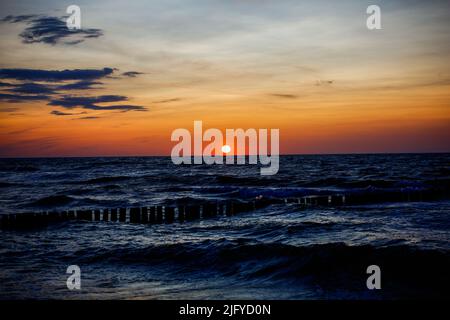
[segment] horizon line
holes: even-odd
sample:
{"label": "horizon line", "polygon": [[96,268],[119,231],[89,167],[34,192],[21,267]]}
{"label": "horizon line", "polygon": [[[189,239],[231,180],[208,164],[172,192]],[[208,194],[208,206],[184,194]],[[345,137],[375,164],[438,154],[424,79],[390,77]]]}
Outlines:
{"label": "horizon line", "polygon": [[[397,155],[430,154],[450,154],[450,151],[442,151],[420,152],[414,152],[355,152],[333,153],[293,153],[279,154],[279,156],[319,156],[354,155]],[[106,155],[84,156],[56,156],[14,156],[0,157],[0,160],[7,159],[42,159],[71,158],[142,158],[165,157],[170,158],[170,155]],[[244,156],[242,155],[228,155],[230,156],[223,155],[223,157],[229,157]],[[201,157],[199,156],[190,156],[193,157]],[[245,155],[247,157],[251,155]],[[266,156],[272,156],[271,154]]]}

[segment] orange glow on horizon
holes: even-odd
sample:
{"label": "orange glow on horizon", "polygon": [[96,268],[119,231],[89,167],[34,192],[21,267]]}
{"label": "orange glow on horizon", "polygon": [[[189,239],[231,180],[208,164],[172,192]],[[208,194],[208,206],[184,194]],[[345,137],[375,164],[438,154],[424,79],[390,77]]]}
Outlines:
{"label": "orange glow on horizon", "polygon": [[[178,128],[186,128],[192,132],[194,120],[203,119],[204,129],[217,128],[223,132],[228,128],[256,128],[280,128],[280,154],[313,153],[341,153],[439,151],[449,151],[450,131],[450,115],[448,111],[449,87],[446,92],[441,92],[432,98],[421,99],[419,93],[411,97],[378,104],[377,100],[358,109],[359,101],[345,105],[341,98],[331,102],[317,102],[313,108],[301,102],[284,104],[287,111],[279,110],[275,107],[264,107],[249,102],[247,107],[238,101],[232,105],[228,105],[230,111],[224,112],[225,108],[216,103],[215,108],[201,107],[194,112],[183,112],[167,115],[151,112],[129,112],[125,114],[111,112],[96,119],[85,120],[62,116],[58,117],[49,114],[52,108],[34,103],[20,106],[25,112],[3,116],[0,121],[1,153],[2,157],[26,156],[101,156],[170,155],[170,151],[175,143],[170,141],[171,132]],[[423,95],[432,93],[423,91]]]}

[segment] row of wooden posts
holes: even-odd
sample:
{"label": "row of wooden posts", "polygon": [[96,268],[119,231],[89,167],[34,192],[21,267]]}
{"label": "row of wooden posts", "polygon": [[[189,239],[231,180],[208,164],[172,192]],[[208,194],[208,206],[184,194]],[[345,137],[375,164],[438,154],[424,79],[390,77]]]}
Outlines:
{"label": "row of wooden posts", "polygon": [[220,216],[231,216],[242,212],[246,212],[265,207],[271,204],[284,203],[295,203],[301,207],[318,206],[337,206],[376,202],[382,199],[386,201],[420,201],[427,200],[431,194],[419,192],[402,193],[385,195],[374,194],[370,195],[341,194],[329,195],[313,195],[296,198],[268,198],[260,197],[247,201],[234,200],[211,202],[195,205],[185,205],[167,206],[161,205],[126,208],[101,209],[89,210],[84,209],[63,211],[59,212],[53,211],[34,213],[6,214],[0,214],[0,229],[31,228],[48,225],[50,223],[72,220],[99,221],[151,224],[181,222]]}
{"label": "row of wooden posts", "polygon": [[230,201],[222,203],[218,202],[208,202],[201,205],[175,206],[165,206],[161,205],[126,208],[100,209],[90,210],[83,209],[63,211],[59,212],[53,211],[34,213],[6,214],[0,215],[0,227],[4,229],[12,228],[31,227],[46,225],[50,223],[73,220],[96,221],[104,221],[128,223],[138,223],[147,224],[168,223],[190,221],[199,219],[219,216],[223,215],[230,216],[241,212],[250,211],[260,208],[263,202],[255,201],[244,202],[238,201],[234,202]]}
{"label": "row of wooden posts", "polygon": [[194,205],[189,205],[167,206],[162,205],[135,207],[129,208],[120,208],[87,210],[85,209],[62,211],[50,211],[34,213],[33,212],[13,214],[6,214],[0,215],[0,227],[4,229],[25,227],[24,228],[41,226],[51,223],[72,220],[97,221],[104,221],[128,223],[140,223],[147,224],[168,223],[189,221],[220,216],[231,216],[242,212],[246,212],[265,207],[270,204],[279,203],[287,203],[291,202],[306,206],[313,205],[320,205],[343,204],[345,201],[345,196],[311,196],[295,199],[271,199],[259,197],[249,201],[228,201],[206,202],[202,204]]}

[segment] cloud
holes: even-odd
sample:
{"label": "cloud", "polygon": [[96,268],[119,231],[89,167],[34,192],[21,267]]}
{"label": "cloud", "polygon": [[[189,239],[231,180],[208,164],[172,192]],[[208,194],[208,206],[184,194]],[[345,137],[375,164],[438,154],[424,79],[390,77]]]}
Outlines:
{"label": "cloud", "polygon": [[24,15],[14,16],[10,15],[2,19],[3,22],[16,23],[27,23],[27,27],[20,34],[23,43],[42,43],[54,45],[61,43],[68,45],[72,45],[80,43],[89,38],[97,38],[103,35],[102,30],[90,28],[87,29],[83,28],[76,30],[69,30],[64,19],[59,17],[42,16],[38,15]]}
{"label": "cloud", "polygon": [[297,99],[298,97],[297,95],[289,94],[285,94],[273,93],[275,94],[271,94],[271,96],[278,97],[278,98],[291,99]]}
{"label": "cloud", "polygon": [[[56,116],[72,116],[77,115],[86,114],[86,112],[72,113],[68,112],[64,112],[56,110],[54,110],[49,113]],[[97,119],[101,117],[95,116],[84,116],[86,117],[76,118],[71,120],[86,119]]]}
{"label": "cloud", "polygon": [[38,81],[55,82],[71,80],[91,80],[98,79],[106,77],[110,75],[114,72],[114,69],[106,67],[102,69],[89,69],[57,70],[28,69],[0,69],[0,79],[12,79],[26,81]]}
{"label": "cloud", "polygon": [[[0,82],[0,89],[6,90],[9,93],[35,94],[48,95],[55,94],[60,91],[96,89],[101,89],[93,86],[104,84],[102,82],[94,80],[97,79],[107,77],[114,72],[114,68],[104,68],[102,69],[81,69],[59,71],[51,70],[27,69],[0,69],[0,78],[19,81],[27,81],[22,83],[18,83]],[[29,81],[51,82],[44,84]],[[73,81],[68,83],[65,81]]]}
{"label": "cloud", "polygon": [[[0,79],[6,79],[13,82],[0,82],[0,101],[12,103],[17,103],[27,101],[48,101],[47,105],[63,107],[67,109],[80,108],[99,111],[106,110],[118,110],[123,112],[132,111],[148,111],[144,106],[122,104],[124,101],[128,101],[128,97],[121,95],[80,96],[74,95],[68,95],[66,91],[85,91],[91,89],[102,89],[95,86],[104,84],[98,80],[104,78],[108,78],[119,79],[110,76],[118,69],[106,67],[101,69],[50,70],[36,69],[0,69]],[[58,111],[52,111],[51,114],[59,116],[68,115],[74,115]],[[120,102],[120,104],[103,106],[102,103],[113,103]],[[139,72],[133,71],[133,73],[140,74]]]}
{"label": "cloud", "polygon": [[33,94],[51,94],[55,93],[54,89],[50,86],[45,85],[37,83],[22,83],[24,84],[19,84],[13,85],[13,87],[12,88],[7,90],[7,91],[16,93]]}
{"label": "cloud", "polygon": [[85,117],[78,118],[76,119],[72,119],[75,120],[92,120],[101,118],[102,117],[94,116],[87,116]]}
{"label": "cloud", "polygon": [[334,82],[334,80],[317,80],[315,84],[317,86],[329,86],[333,84]]}
{"label": "cloud", "polygon": [[143,73],[135,71],[130,71],[122,73],[123,76],[131,77],[135,77],[139,75],[143,74]]}
{"label": "cloud", "polygon": [[39,16],[37,15],[31,14],[29,15],[19,15],[17,16],[9,15],[2,19],[2,21],[7,22],[15,23],[20,22],[24,22],[29,20],[33,18],[37,18]]}
{"label": "cloud", "polygon": [[57,116],[67,116],[74,115],[74,113],[67,113],[56,110],[54,110],[49,113]]}
{"label": "cloud", "polygon": [[125,96],[117,95],[103,95],[101,96],[93,97],[71,96],[64,96],[58,99],[51,100],[48,105],[64,107],[64,108],[71,109],[76,107],[80,107],[85,109],[94,110],[111,110],[134,111],[144,111],[148,110],[143,106],[127,105],[119,104],[121,105],[98,106],[99,103],[106,103],[127,101],[129,99]]}
{"label": "cloud", "polygon": [[81,107],[101,103],[116,102],[128,100],[126,96],[116,95],[101,95],[103,96],[91,97],[69,96],[64,96],[59,99],[52,100],[48,105],[61,106],[66,108]]}
{"label": "cloud", "polygon": [[[50,95],[54,95],[61,91],[77,90],[100,89],[92,87],[102,82],[88,81],[83,80],[78,82],[59,85],[52,85],[37,83],[18,83],[20,84],[4,83],[0,82],[0,90],[3,90],[2,96],[1,100],[9,100],[13,99],[18,101],[21,100],[44,100]],[[37,96],[26,96],[31,94]],[[25,95],[18,95],[23,94]]]}
{"label": "cloud", "polygon": [[93,88],[94,85],[100,85],[104,84],[102,82],[86,80],[82,80],[74,83],[67,84],[58,86],[57,89],[58,90],[78,90],[97,89],[101,89],[99,88]]}
{"label": "cloud", "polygon": [[6,108],[0,108],[0,112],[3,113],[9,113],[14,112],[19,110],[18,108],[8,107]]}
{"label": "cloud", "polygon": [[0,100],[5,101],[11,103],[17,103],[27,101],[31,101],[48,100],[50,97],[47,95],[28,95],[10,94],[0,93]]}
{"label": "cloud", "polygon": [[30,132],[40,127],[29,127],[24,129],[19,130],[11,131],[6,134],[11,135],[17,135],[22,134],[28,132]]}
{"label": "cloud", "polygon": [[74,113],[70,112],[71,113],[67,112],[63,112],[58,110],[54,110],[49,113],[56,116],[65,116],[80,115],[88,113],[86,111]]}
{"label": "cloud", "polygon": [[173,99],[169,99],[161,100],[153,102],[154,103],[160,104],[174,102],[182,100],[181,98],[171,98]]}

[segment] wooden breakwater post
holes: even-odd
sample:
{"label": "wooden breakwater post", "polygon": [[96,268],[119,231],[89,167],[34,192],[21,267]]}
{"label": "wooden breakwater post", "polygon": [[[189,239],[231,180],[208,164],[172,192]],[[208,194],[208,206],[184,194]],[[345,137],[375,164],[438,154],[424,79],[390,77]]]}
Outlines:
{"label": "wooden breakwater post", "polygon": [[2,229],[6,229],[8,228],[9,220],[8,222],[9,218],[9,215],[5,214],[1,214],[0,217],[0,228]]}
{"label": "wooden breakwater post", "polygon": [[172,223],[176,221],[182,222],[188,220],[204,219],[224,214],[226,212],[236,213],[251,210],[255,208],[255,202],[239,202],[231,201],[224,203],[209,201],[201,205],[199,204],[183,206],[165,206],[159,205],[147,207],[135,207],[128,209],[124,208],[98,209],[93,210],[89,209],[81,209],[65,211],[53,211],[36,213],[10,214],[0,216],[0,228],[24,228],[40,226],[44,226],[53,223],[71,220],[90,221],[101,221],[141,223]]}
{"label": "wooden breakwater post", "polygon": [[233,202],[233,214],[235,214],[243,212],[253,211],[255,208],[255,206],[253,202],[247,202],[235,201],[237,202]]}
{"label": "wooden breakwater post", "polygon": [[[253,200],[254,202],[254,208],[257,209],[261,209],[266,207],[272,204],[276,203],[280,203],[280,201],[274,201],[274,199],[271,199],[263,197],[259,196],[261,197],[258,197]],[[281,198],[280,200],[282,200]]]}
{"label": "wooden breakwater post", "polygon": [[89,221],[93,221],[94,219],[94,214],[93,210],[89,209],[90,210],[85,210],[86,212],[86,220]]}
{"label": "wooden breakwater post", "polygon": [[190,206],[185,206],[185,219],[188,220],[195,220],[200,218],[200,214],[201,210],[200,205],[192,205]]}
{"label": "wooden breakwater post", "polygon": [[141,211],[139,207],[133,207],[135,208],[130,208],[130,223],[140,223],[141,221]]}
{"label": "wooden breakwater post", "polygon": [[60,214],[60,221],[67,221],[69,220],[69,216],[67,211],[61,211]]}
{"label": "wooden breakwater post", "polygon": [[94,220],[96,221],[100,221],[101,217],[101,213],[99,209],[95,209],[97,210],[94,210]]}
{"label": "wooden breakwater post", "polygon": [[219,216],[223,216],[225,213],[225,204],[221,202],[217,202],[217,215]]}
{"label": "wooden breakwater post", "polygon": [[218,212],[218,203],[216,202],[209,202],[202,205],[202,218],[208,218],[217,216]]}
{"label": "wooden breakwater post", "polygon": [[232,200],[225,202],[225,203],[222,208],[226,216],[230,216],[243,212],[247,212],[255,210],[261,208],[268,205],[268,200],[267,200],[263,202],[262,201],[258,202],[254,200],[250,201],[245,201]]}
{"label": "wooden breakwater post", "polygon": [[338,194],[336,195],[332,195],[328,196],[328,205],[332,206],[336,206],[345,205],[345,196],[343,195]]}
{"label": "wooden breakwater post", "polygon": [[316,195],[312,195],[314,196],[309,196],[305,197],[306,203],[306,205],[317,206],[324,206],[328,205],[328,196]]}
{"label": "wooden breakwater post", "polygon": [[50,212],[40,212],[36,213],[30,212],[10,214],[4,214],[0,215],[0,229],[31,229],[46,226],[52,223],[61,222],[69,220],[69,213],[66,211],[58,212],[52,211]]}
{"label": "wooden breakwater post", "polygon": [[17,217],[17,215],[15,214],[9,214],[5,215],[2,215],[1,218],[1,225],[2,229],[11,229],[16,227]]}
{"label": "wooden breakwater post", "polygon": [[173,223],[175,219],[175,207],[173,207],[165,206],[164,210],[164,214],[165,222],[168,223]]}
{"label": "wooden breakwater post", "polygon": [[309,196],[304,196],[298,199],[298,203],[302,206],[306,207],[307,206],[316,206],[320,205],[324,206],[328,205],[329,201],[328,200],[328,195],[326,198],[322,196],[312,195],[307,195]]}
{"label": "wooden breakwater post", "polygon": [[[126,208],[97,209],[93,210],[89,209],[81,209],[58,212],[54,211],[38,213],[16,214],[4,215],[0,217],[0,228],[25,228],[33,226],[44,226],[50,223],[72,220],[91,221],[109,221],[114,222],[118,221],[124,223],[128,222],[133,223],[172,223],[176,221],[182,222],[208,218],[223,215],[231,216],[238,213],[250,211],[267,206],[273,203],[281,202],[279,201],[260,197],[254,200],[244,201],[240,200],[216,201],[208,201],[202,204],[198,204],[173,206],[162,206],[162,205]],[[304,202],[318,203],[318,201],[306,200]]]}
{"label": "wooden breakwater post", "polygon": [[286,201],[286,203],[294,202],[301,205],[302,207],[315,206],[336,206],[345,205],[345,196],[343,195],[313,195],[309,196],[306,196],[298,198],[294,201],[292,201],[292,199]]}
{"label": "wooden breakwater post", "polygon": [[156,223],[162,223],[163,221],[163,206],[159,205],[157,206],[156,207]]}
{"label": "wooden breakwater post", "polygon": [[225,210],[225,215],[228,216],[232,216],[234,213],[234,206],[232,201],[227,201],[224,205],[225,207],[224,212]]}
{"label": "wooden breakwater post", "polygon": [[103,209],[102,216],[102,221],[109,221],[109,213],[108,211],[110,210],[106,209]]}
{"label": "wooden breakwater post", "polygon": [[11,226],[13,227],[24,228],[28,228],[32,226],[33,218],[34,218],[34,214],[26,213],[24,214],[15,214],[10,221]]}
{"label": "wooden breakwater post", "polygon": [[110,212],[110,221],[115,222],[118,220],[118,209],[114,208],[112,208]]}
{"label": "wooden breakwater post", "polygon": [[156,223],[156,208],[155,206],[151,206],[150,208],[149,206],[149,223],[153,224]]}
{"label": "wooden breakwater post", "polygon": [[184,222],[185,220],[185,206],[179,206],[177,207],[178,215],[178,221],[180,222]]}
{"label": "wooden breakwater post", "polygon": [[129,209],[129,222],[132,223],[152,224],[167,223],[173,223],[175,220],[175,214],[176,208],[171,206],[167,206],[157,205],[158,206],[142,207],[134,207]]}
{"label": "wooden breakwater post", "polygon": [[149,224],[149,216],[148,207],[141,207],[140,210],[140,215],[141,215],[140,219],[141,223],[147,224],[148,222]]}
{"label": "wooden breakwater post", "polygon": [[57,212],[57,211],[6,214],[0,215],[0,229],[25,229],[46,226],[51,223],[66,221],[70,220],[126,222],[147,224],[162,223],[182,222],[219,216],[223,215],[232,216],[241,212],[247,212],[259,209],[275,204],[296,202],[303,207],[354,205],[382,202],[403,201],[423,201],[441,199],[449,194],[443,191],[436,194],[431,190],[415,190],[407,189],[394,191],[383,191],[375,190],[367,192],[353,192],[345,194],[335,194],[325,195],[321,194],[304,196],[299,198],[267,198],[260,196],[250,200],[241,200],[207,201],[201,204],[170,206],[155,205],[147,207],[120,208],[87,210],[81,209]]}
{"label": "wooden breakwater post", "polygon": [[119,222],[126,222],[126,215],[127,211],[126,208],[120,208],[119,211]]}
{"label": "wooden breakwater post", "polygon": [[92,211],[90,210],[77,210],[76,213],[76,219],[79,220],[92,221]]}
{"label": "wooden breakwater post", "polygon": [[[52,211],[47,213],[47,218],[49,223],[54,223],[59,221],[59,213],[54,211]],[[18,215],[19,218],[23,217],[25,215]]]}

